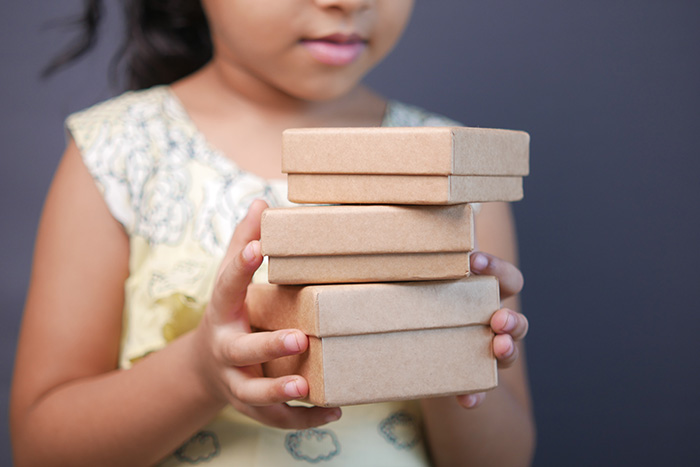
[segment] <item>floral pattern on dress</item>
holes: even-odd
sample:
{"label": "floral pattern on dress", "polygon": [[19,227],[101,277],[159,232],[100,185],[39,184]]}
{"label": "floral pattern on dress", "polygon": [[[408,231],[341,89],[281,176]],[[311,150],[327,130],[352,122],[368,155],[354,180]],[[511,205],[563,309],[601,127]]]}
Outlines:
{"label": "floral pattern on dress", "polygon": [[285,446],[288,452],[294,459],[314,464],[326,461],[329,461],[340,454],[341,446],[333,430],[314,428],[304,430],[296,431],[287,434],[285,440]]}
{"label": "floral pattern on dress", "polygon": [[174,453],[174,457],[183,462],[189,464],[198,464],[208,462],[220,454],[220,444],[216,433],[205,431],[201,431],[197,433]]}
{"label": "floral pattern on dress", "polygon": [[238,173],[233,176],[224,176],[212,181],[204,187],[204,193],[200,210],[194,222],[194,236],[204,250],[213,255],[223,255],[236,226],[245,215],[250,204],[257,198],[266,198],[268,187],[257,179],[252,177],[247,177],[242,173]]}
{"label": "floral pattern on dress", "polygon": [[381,435],[388,442],[393,445],[398,449],[410,449],[417,445],[421,440],[421,428],[415,417],[406,411],[399,411],[391,414],[380,423],[378,428]]}

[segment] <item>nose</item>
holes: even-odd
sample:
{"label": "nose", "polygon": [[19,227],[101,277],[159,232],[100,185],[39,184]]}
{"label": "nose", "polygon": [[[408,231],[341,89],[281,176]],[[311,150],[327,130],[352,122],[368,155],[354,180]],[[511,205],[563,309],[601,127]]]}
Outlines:
{"label": "nose", "polygon": [[342,10],[347,12],[352,11],[356,11],[363,10],[369,8],[373,4],[375,0],[314,0],[314,3],[321,8]]}

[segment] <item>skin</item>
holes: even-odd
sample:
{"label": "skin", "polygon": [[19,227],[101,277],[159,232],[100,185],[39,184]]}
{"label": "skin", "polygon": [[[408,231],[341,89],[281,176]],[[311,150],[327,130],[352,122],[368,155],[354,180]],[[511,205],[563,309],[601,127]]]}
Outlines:
{"label": "skin", "polygon": [[[52,182],[38,231],[32,275],[20,335],[11,395],[10,419],[15,465],[150,465],[167,456],[228,404],[254,419],[278,428],[301,429],[325,424],[341,417],[340,409],[289,407],[285,402],[307,396],[308,384],[302,377],[262,378],[259,364],[275,358],[305,352],[309,342],[298,329],[250,334],[244,292],[261,260],[259,241],[263,202],[257,200],[235,232],[221,266],[212,297],[199,327],[125,371],[117,369],[124,299],[123,284],[128,275],[129,240],[120,224],[111,215],[71,140]],[[174,84],[172,89],[208,141],[244,169],[267,178],[280,178],[280,131],[290,127],[380,125],[386,101],[358,83],[394,46],[410,16],[411,0],[285,0],[274,5],[258,0],[203,0],[216,48],[212,62],[196,73]],[[494,350],[501,370],[499,387],[488,394],[422,400],[427,440],[435,465],[518,465],[530,463],[534,441],[534,430],[522,348],[519,342],[527,333],[527,320],[518,310],[516,295],[522,286],[522,277],[517,268],[514,228],[507,204],[485,204],[475,223],[478,245],[493,255],[473,255],[472,271],[499,276],[505,308],[493,314]],[[367,39],[367,47],[357,60],[341,67],[315,61],[299,41],[337,33],[355,32]]]}

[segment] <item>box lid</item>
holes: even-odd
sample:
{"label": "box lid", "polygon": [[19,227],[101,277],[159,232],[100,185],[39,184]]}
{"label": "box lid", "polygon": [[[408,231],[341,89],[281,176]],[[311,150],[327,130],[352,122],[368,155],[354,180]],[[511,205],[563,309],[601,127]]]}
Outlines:
{"label": "box lid", "polygon": [[482,324],[488,324],[493,313],[500,308],[498,281],[494,276],[471,276],[461,280],[395,283],[346,284],[299,286],[285,286],[266,284],[251,284],[248,289],[247,301],[251,325],[256,328],[270,330],[292,328],[300,329],[309,336],[326,337],[412,330],[442,328]]}
{"label": "box lid", "polygon": [[282,171],[288,173],[329,173],[479,175],[524,176],[529,173],[529,134],[523,131],[464,127],[371,127],[367,128],[312,128],[288,129],[283,132]]}
{"label": "box lid", "polygon": [[353,255],[300,256],[290,257],[270,257],[268,264],[268,281],[273,284],[285,284],[289,285],[387,282],[420,281],[456,279],[467,277],[469,270],[469,252],[441,252],[437,253],[410,253],[388,254]]}
{"label": "box lid", "polygon": [[404,205],[447,205],[469,203],[503,201],[517,201],[523,198],[523,177],[505,176],[424,175],[341,174],[301,174],[289,173],[288,178],[288,200],[297,203],[397,204]]}
{"label": "box lid", "polygon": [[268,209],[263,212],[261,224],[261,246],[263,254],[269,256],[302,256],[368,254],[415,253],[469,251],[473,249],[473,226],[471,205],[461,204],[449,206],[393,206],[371,205],[314,206]]}

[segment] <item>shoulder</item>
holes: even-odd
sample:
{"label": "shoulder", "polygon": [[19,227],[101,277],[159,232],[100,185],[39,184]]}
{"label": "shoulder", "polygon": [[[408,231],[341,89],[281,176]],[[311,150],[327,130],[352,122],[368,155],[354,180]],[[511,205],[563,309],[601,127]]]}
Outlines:
{"label": "shoulder", "polygon": [[135,207],[143,198],[145,185],[156,169],[173,137],[173,123],[181,120],[178,107],[171,97],[168,87],[160,86],[144,90],[128,92],[68,116],[65,123],[66,130],[78,149],[84,164],[98,186],[112,214],[130,233],[137,220]]}
{"label": "shoulder", "polygon": [[386,113],[384,119],[383,126],[396,127],[436,126],[463,126],[462,124],[448,117],[429,111],[417,106],[393,100],[389,100],[387,104]]}
{"label": "shoulder", "polygon": [[129,127],[142,127],[144,122],[156,120],[163,117],[168,101],[169,91],[163,85],[143,90],[126,92],[118,96],[94,105],[88,108],[69,115],[65,122],[66,130],[75,141],[81,151],[85,151],[101,137],[113,137],[121,133],[127,132]]}
{"label": "shoulder", "polygon": [[67,118],[67,122],[79,122],[89,119],[96,119],[123,118],[135,112],[146,112],[150,110],[161,108],[163,104],[166,100],[169,92],[166,86],[156,86],[151,88],[134,91],[128,91],[118,96],[114,97],[72,114]]}

